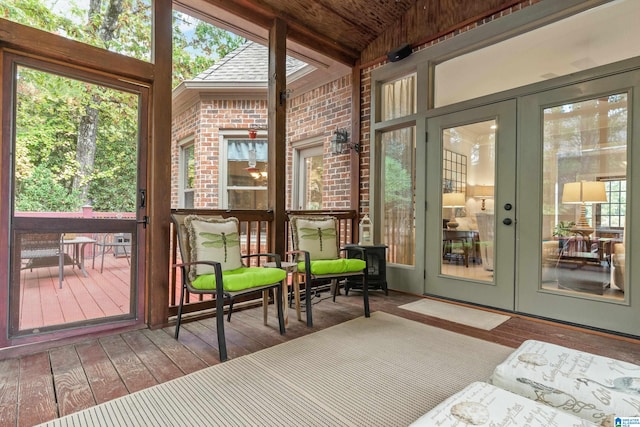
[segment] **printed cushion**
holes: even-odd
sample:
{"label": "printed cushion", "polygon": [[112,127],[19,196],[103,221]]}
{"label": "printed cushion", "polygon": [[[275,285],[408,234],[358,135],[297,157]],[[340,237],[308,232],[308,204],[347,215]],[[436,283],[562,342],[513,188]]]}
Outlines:
{"label": "printed cushion", "polygon": [[442,427],[486,426],[531,427],[580,427],[595,426],[595,424],[575,416],[541,404],[483,382],[474,382],[461,391],[455,394],[441,403],[414,422],[411,426]]}
{"label": "printed cushion", "polygon": [[633,417],[640,416],[640,366],[613,359],[571,349],[549,343],[533,340],[526,341],[501,364],[497,366],[491,378],[492,384],[528,398],[565,411],[602,426],[613,426],[613,417]]}
{"label": "printed cushion", "polygon": [[[281,281],[285,278],[287,274],[285,270],[278,268],[246,267],[242,267],[238,269],[223,271],[223,287],[225,291],[234,292],[257,287],[273,284]],[[216,289],[216,282],[214,274],[205,274],[199,276],[192,282],[192,286],[198,289],[205,290],[212,290]]]}
{"label": "printed cushion", "polygon": [[[238,220],[234,218],[211,218],[189,215],[184,220],[189,238],[190,252],[190,262],[201,261],[216,261],[221,263],[223,271],[237,269],[242,267],[240,246],[238,230]],[[195,265],[189,272],[189,276],[192,281],[198,276],[205,274],[213,274],[214,270],[212,266],[206,265]]]}
{"label": "printed cushion", "polygon": [[334,259],[338,257],[337,242],[337,222],[335,217],[292,217],[291,221],[293,233],[294,245],[297,250],[309,251],[311,259]]}
{"label": "printed cushion", "polygon": [[[340,259],[328,260],[319,260],[311,261],[311,274],[317,275],[350,273],[362,271],[366,266],[366,262],[359,259],[348,259],[338,258]],[[298,272],[305,272],[305,262],[298,262]]]}

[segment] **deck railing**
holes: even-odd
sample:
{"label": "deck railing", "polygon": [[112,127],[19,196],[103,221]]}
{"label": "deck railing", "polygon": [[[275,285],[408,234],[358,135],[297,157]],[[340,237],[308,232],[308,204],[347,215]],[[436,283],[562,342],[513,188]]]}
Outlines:
{"label": "deck railing", "polygon": [[[246,210],[230,210],[177,209],[172,211],[173,213],[209,216],[236,217],[240,224],[240,241],[241,251],[243,255],[254,253],[271,253],[271,233],[274,214],[270,211]],[[327,210],[315,211],[288,211],[287,215],[311,215],[315,216],[328,215],[336,216],[339,223],[338,238],[341,246],[354,242],[358,223],[358,213],[354,210]],[[179,301],[182,282],[180,275],[180,269],[171,268],[169,286],[169,316],[176,315]],[[210,295],[188,294],[185,302],[184,311],[186,313],[214,308],[214,304]],[[177,236],[175,227],[171,223],[170,265],[172,266],[179,262],[179,250],[176,244]],[[291,237],[290,228],[287,220],[286,234],[285,238],[287,250],[291,250]]]}

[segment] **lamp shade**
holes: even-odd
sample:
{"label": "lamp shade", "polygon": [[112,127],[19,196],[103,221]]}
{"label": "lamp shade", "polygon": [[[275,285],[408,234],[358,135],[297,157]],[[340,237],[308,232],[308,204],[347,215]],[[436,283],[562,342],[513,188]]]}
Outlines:
{"label": "lamp shade", "polygon": [[607,202],[605,183],[602,181],[581,181],[579,182],[573,182],[564,184],[562,198],[562,203],[569,204],[594,203],[600,203]]}
{"label": "lamp shade", "polygon": [[465,207],[465,193],[455,192],[453,193],[443,193],[442,203],[443,207],[451,208],[460,207]]}
{"label": "lamp shade", "polygon": [[477,198],[488,198],[493,197],[494,193],[494,186],[490,185],[476,185],[473,189],[473,196]]}

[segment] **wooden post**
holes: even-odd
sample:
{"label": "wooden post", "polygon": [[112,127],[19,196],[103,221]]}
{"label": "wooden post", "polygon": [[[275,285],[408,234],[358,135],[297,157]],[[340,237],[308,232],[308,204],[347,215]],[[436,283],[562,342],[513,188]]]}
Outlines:
{"label": "wooden post", "polygon": [[151,132],[148,153],[147,192],[148,196],[147,215],[152,219],[147,227],[146,252],[148,258],[145,264],[147,266],[145,292],[148,305],[146,319],[149,327],[158,327],[166,324],[168,317],[167,296],[169,292],[169,259],[170,219],[169,215],[171,206],[170,191],[167,191],[167,184],[171,178],[171,107],[171,100],[172,56],[170,47],[172,42],[172,3],[168,0],[154,1],[153,61],[155,65],[153,94],[151,109]]}
{"label": "wooden post", "polygon": [[287,101],[286,82],[286,34],[287,30],[286,23],[277,17],[269,31],[268,99],[268,192],[269,208],[273,211],[274,217],[271,232],[270,250],[283,256],[286,249],[286,209],[285,205],[286,181],[286,105]]}

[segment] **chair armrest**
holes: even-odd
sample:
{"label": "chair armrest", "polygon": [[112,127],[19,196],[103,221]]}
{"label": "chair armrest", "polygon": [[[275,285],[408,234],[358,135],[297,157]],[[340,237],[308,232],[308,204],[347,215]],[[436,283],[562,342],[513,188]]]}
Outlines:
{"label": "chair armrest", "polygon": [[298,250],[293,250],[285,253],[285,255],[302,255],[304,259],[305,266],[305,270],[306,272],[310,272],[311,268],[310,262],[311,262],[310,258],[310,254],[308,251]]}

